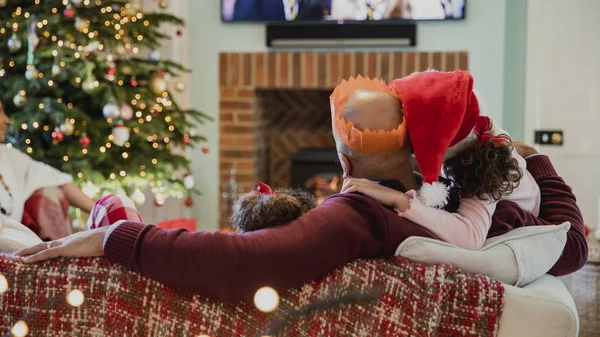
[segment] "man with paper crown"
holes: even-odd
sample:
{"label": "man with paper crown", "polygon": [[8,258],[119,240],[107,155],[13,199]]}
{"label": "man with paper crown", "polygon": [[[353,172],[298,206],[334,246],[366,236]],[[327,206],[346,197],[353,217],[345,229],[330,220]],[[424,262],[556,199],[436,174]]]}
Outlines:
{"label": "man with paper crown", "polygon": [[[109,260],[137,271],[153,279],[179,290],[211,297],[229,303],[252,299],[256,290],[267,285],[281,292],[326,275],[342,265],[360,258],[386,258],[394,255],[399,244],[411,236],[434,237],[431,231],[397,215],[394,211],[361,194],[349,193],[331,196],[317,207],[285,225],[268,228],[242,234],[177,230],[168,231],[138,222],[126,221],[53,242],[49,251],[45,245],[36,246],[20,254],[27,256],[34,254],[30,262],[61,256],[104,256]],[[402,107],[397,94],[389,90],[383,81],[359,77],[342,82],[331,95],[332,125],[345,176],[375,180],[402,191],[418,188],[420,184],[413,173],[410,163],[411,148],[408,141]],[[569,220],[577,230],[571,232],[574,243],[568,247],[550,272],[556,275],[568,274],[584,266],[587,256],[587,248],[577,244],[578,239],[585,241],[582,218],[570,189],[557,175],[547,157],[540,155],[528,159],[528,168],[536,178],[544,196],[541,206],[545,210],[541,218],[534,217],[510,202],[499,202],[493,220],[491,235],[499,235],[519,226],[559,224]]]}

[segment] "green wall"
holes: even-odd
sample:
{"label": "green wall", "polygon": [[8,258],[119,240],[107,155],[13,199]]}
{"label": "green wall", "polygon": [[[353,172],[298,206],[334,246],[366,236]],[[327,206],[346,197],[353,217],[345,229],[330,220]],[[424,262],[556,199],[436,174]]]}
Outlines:
{"label": "green wall", "polygon": [[527,0],[507,0],[505,46],[504,102],[503,125],[504,129],[510,133],[512,138],[516,140],[524,140],[525,80],[525,69],[527,21]]}

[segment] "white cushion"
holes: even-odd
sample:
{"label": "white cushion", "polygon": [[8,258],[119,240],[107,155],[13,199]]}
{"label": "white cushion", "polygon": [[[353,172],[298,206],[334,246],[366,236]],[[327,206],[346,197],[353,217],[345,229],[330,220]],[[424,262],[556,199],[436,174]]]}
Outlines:
{"label": "white cushion", "polygon": [[468,250],[434,239],[419,237],[411,237],[400,244],[395,254],[420,263],[443,263],[455,266],[466,272],[482,274],[510,285],[523,286],[546,274],[559,258],[564,248],[567,238],[566,234],[570,227],[568,222],[561,225],[541,226],[532,226],[517,228],[503,235],[489,239],[479,251]]}
{"label": "white cushion", "polygon": [[539,337],[574,337],[578,335],[579,329],[579,319],[574,301],[564,284],[557,277],[545,275],[537,280],[521,288],[505,285],[503,310],[499,324],[498,337],[512,337],[516,336]]}
{"label": "white cushion", "polygon": [[6,253],[10,254],[22,249],[41,243],[42,241],[35,233],[21,223],[4,217],[0,217],[0,253]]}

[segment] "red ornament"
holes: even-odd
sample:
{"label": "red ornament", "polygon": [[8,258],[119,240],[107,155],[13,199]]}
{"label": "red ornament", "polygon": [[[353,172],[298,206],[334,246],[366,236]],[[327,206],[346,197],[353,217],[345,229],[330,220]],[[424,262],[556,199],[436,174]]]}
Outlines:
{"label": "red ornament", "polygon": [[107,71],[107,75],[112,76],[116,75],[117,71],[116,66],[112,65],[108,67]]}
{"label": "red ornament", "polygon": [[131,86],[133,87],[137,87],[138,85],[138,81],[134,78],[132,78],[130,82]]}
{"label": "red ornament", "polygon": [[208,154],[209,152],[209,147],[208,145],[204,145],[202,149],[203,153]]}
{"label": "red ornament", "polygon": [[83,135],[79,140],[80,145],[84,148],[87,148],[90,144],[90,139],[87,135]]}
{"label": "red ornament", "polygon": [[189,145],[191,142],[191,140],[189,136],[185,136],[182,138],[182,142],[186,145]]}
{"label": "red ornament", "polygon": [[69,7],[64,9],[63,14],[66,18],[71,19],[75,17],[75,10],[73,8]]}
{"label": "red ornament", "polygon": [[177,36],[181,36],[182,34],[182,30],[180,29],[179,28],[176,32]]}
{"label": "red ornament", "polygon": [[184,202],[185,206],[189,207],[193,206],[193,199],[190,197],[188,197]]}
{"label": "red ornament", "polygon": [[58,143],[62,142],[64,139],[64,134],[62,132],[58,131],[54,131],[53,133],[52,131],[52,137],[53,141],[57,142]]}

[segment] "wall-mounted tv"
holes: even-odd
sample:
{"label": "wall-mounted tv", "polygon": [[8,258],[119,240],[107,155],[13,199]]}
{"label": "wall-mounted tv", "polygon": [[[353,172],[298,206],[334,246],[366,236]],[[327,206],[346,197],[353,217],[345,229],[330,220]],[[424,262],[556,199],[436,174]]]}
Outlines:
{"label": "wall-mounted tv", "polygon": [[271,22],[315,22],[372,21],[420,21],[443,20],[459,20],[465,18],[465,0],[222,0],[222,20],[227,22],[244,21]]}

